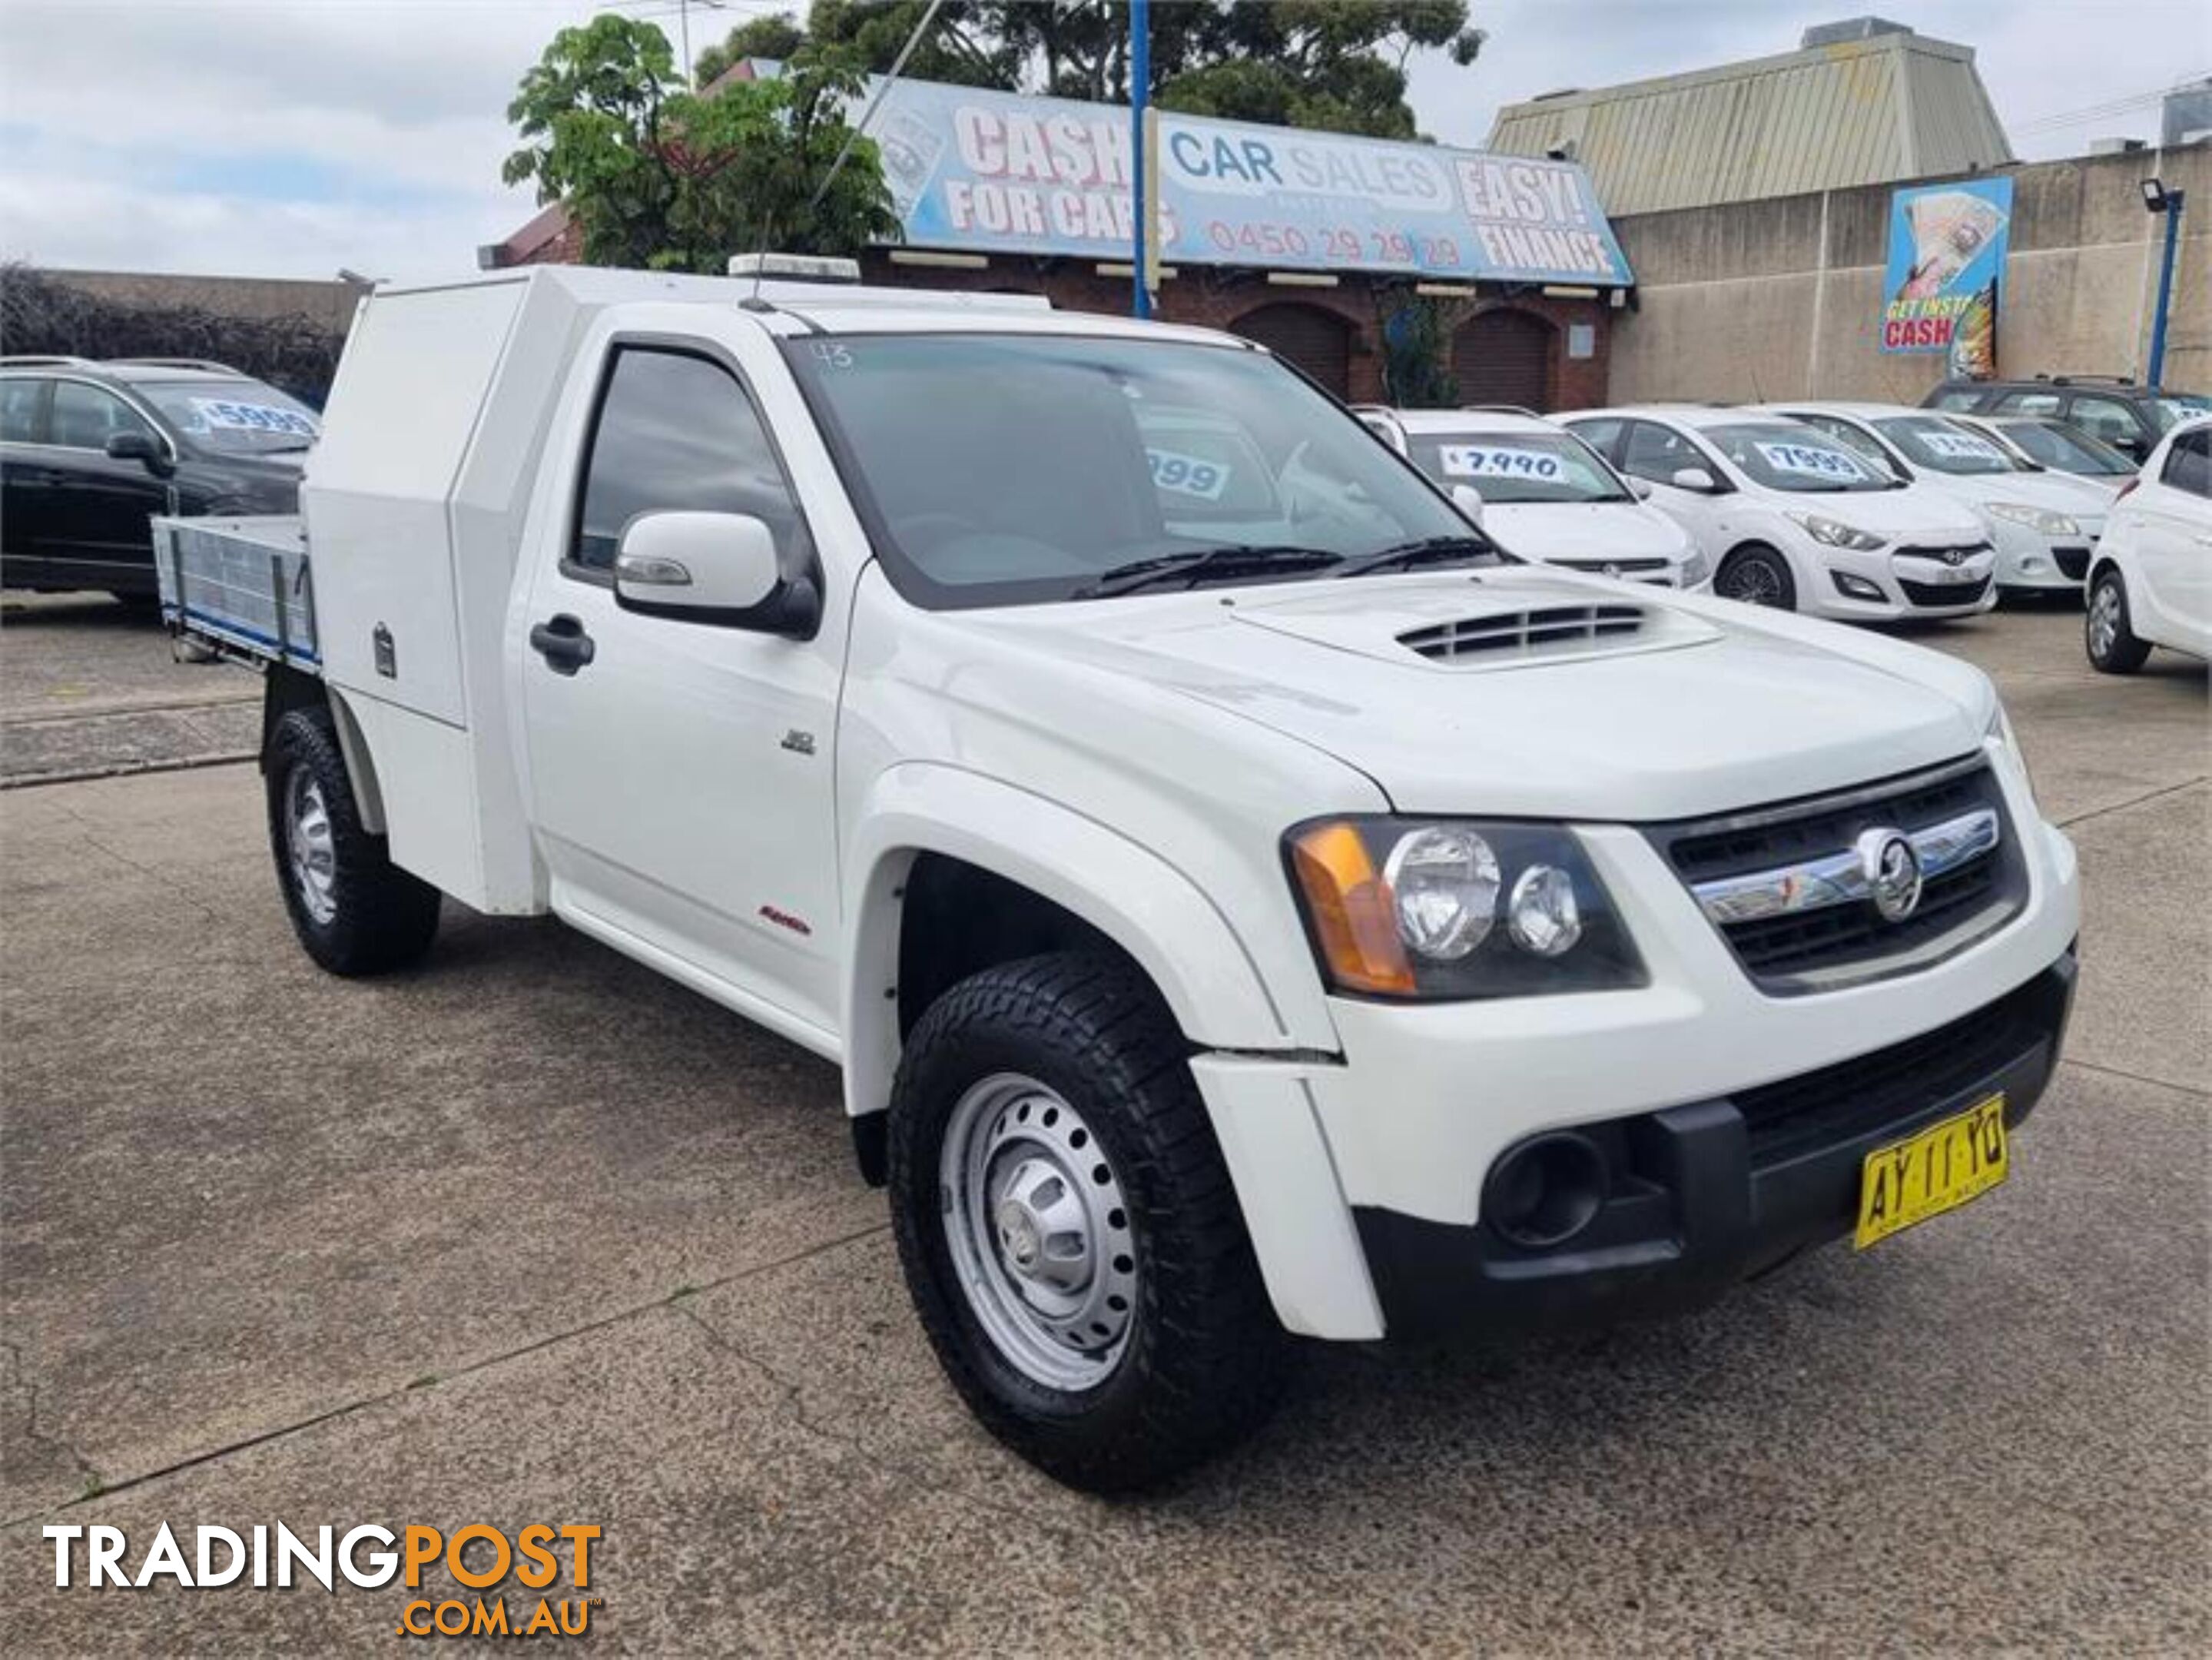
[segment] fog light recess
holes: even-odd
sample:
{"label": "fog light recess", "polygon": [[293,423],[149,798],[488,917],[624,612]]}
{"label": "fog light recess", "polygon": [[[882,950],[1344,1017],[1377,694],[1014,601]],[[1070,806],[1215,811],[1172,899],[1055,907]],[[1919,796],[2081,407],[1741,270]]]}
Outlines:
{"label": "fog light recess", "polygon": [[1484,1186],[1482,1219],[1510,1243],[1524,1249],[1547,1249],[1566,1243],[1589,1224],[1603,1203],[1608,1188],[1605,1158],[1588,1137],[1571,1133],[1554,1133],[1536,1136],[1511,1148],[1495,1163]]}

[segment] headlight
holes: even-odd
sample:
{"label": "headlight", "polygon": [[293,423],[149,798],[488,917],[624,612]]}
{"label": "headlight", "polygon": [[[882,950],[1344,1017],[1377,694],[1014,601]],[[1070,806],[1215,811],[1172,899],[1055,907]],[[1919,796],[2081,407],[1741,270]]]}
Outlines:
{"label": "headlight", "polygon": [[1297,828],[1286,839],[1286,854],[1302,910],[1325,976],[1334,990],[1394,999],[1449,1000],[1637,987],[1648,982],[1639,957],[1578,840],[1563,827],[1461,820],[1426,822],[1379,817],[1323,821]]}
{"label": "headlight", "polygon": [[1681,569],[1680,581],[1684,587],[1693,587],[1705,581],[1708,574],[1707,562],[1701,552],[1693,551],[1687,557]]}
{"label": "headlight", "polygon": [[1885,538],[1838,520],[1812,512],[1790,510],[1784,515],[1798,525],[1815,541],[1828,546],[1857,551],[1872,551],[1885,545]]}
{"label": "headlight", "polygon": [[1993,502],[1986,504],[1986,511],[1994,517],[2033,529],[2039,534],[2050,538],[2078,536],[2081,532],[2077,521],[2069,516],[2022,503]]}

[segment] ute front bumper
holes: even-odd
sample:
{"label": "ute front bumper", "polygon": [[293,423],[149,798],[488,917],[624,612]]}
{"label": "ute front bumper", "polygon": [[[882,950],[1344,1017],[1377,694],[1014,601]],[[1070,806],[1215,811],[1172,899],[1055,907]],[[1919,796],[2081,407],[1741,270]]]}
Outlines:
{"label": "ute front bumper", "polygon": [[[2015,1122],[2035,1104],[2057,1062],[2069,1004],[2080,913],[2072,844],[2042,821],[2012,764],[1996,766],[2025,854],[2027,894],[2021,912],[1990,936],[1926,970],[1810,996],[1777,997],[1758,991],[1650,841],[1626,826],[1583,827],[1581,836],[1642,951],[1652,983],[1635,991],[1419,1006],[1332,998],[1341,1058],[1204,1055],[1193,1061],[1278,1314],[1291,1330],[1328,1338],[1370,1339],[1450,1324],[1538,1325],[1692,1304],[1850,1225],[1858,1164],[1865,1152],[2002,1089]],[[1484,1189],[1501,1156],[1534,1135],[1579,1130],[1609,1163],[1604,1213],[1556,1252],[1523,1250],[1485,1225]]]}

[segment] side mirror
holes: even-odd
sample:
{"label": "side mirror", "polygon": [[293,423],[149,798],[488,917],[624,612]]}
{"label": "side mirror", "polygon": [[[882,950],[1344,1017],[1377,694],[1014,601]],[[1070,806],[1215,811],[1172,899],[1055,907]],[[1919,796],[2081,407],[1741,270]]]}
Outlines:
{"label": "side mirror", "polygon": [[1711,494],[1718,491],[1717,482],[1708,470],[1703,467],[1692,466],[1680,469],[1674,472],[1669,482],[1676,488],[1694,492]]}
{"label": "side mirror", "polygon": [[623,532],[614,567],[615,596],[622,608],[645,614],[811,638],[820,621],[820,598],[809,580],[787,581],[781,576],[772,532],[764,521],[752,515],[697,511],[665,511],[641,514]]}
{"label": "side mirror", "polygon": [[1458,483],[1452,487],[1451,496],[1454,504],[1466,519],[1479,527],[1482,521],[1484,502],[1480,491],[1474,486]]}
{"label": "side mirror", "polygon": [[1629,489],[1638,501],[1650,501],[1654,494],[1653,485],[1648,481],[1641,477],[1631,477],[1626,480]]}
{"label": "side mirror", "polygon": [[113,434],[105,441],[105,453],[111,459],[139,461],[149,472],[164,477],[173,471],[159,441],[149,433],[133,430]]}

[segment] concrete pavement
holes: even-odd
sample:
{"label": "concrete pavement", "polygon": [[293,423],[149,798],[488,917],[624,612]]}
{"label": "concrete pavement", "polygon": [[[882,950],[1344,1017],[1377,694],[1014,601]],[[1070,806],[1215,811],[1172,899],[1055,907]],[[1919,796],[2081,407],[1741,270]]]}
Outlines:
{"label": "concrete pavement", "polygon": [[320,976],[293,946],[269,868],[254,770],[236,766],[18,789],[0,797],[0,1299],[8,1365],[0,1420],[0,1624],[16,1653],[386,1646],[406,1594],[54,1590],[46,1520],[121,1525],[139,1554],[156,1523],[597,1523],[592,1640],[628,1651],[1452,1649],[1565,1654],[2044,1649],[2199,1652],[2212,1640],[2208,1195],[2212,1195],[2212,756],[2203,669],[2161,655],[2140,680],[2100,679],[2081,660],[2078,615],[2026,612],[1924,635],[1998,675],[2050,815],[2072,823],[2089,889],[2083,982],[2069,1056],[1999,1193],[1863,1256],[1830,1250],[1692,1320],[1482,1353],[1312,1349],[1285,1411],[1254,1445],[1164,1499],[1109,1505],[1053,1487],[980,1434],[941,1381],[906,1306],[878,1195],[853,1174],[831,1069],[556,926],[449,916],[425,970],[372,985]]}
{"label": "concrete pavement", "polygon": [[259,683],[251,672],[223,662],[186,664],[173,661],[159,618],[147,609],[128,609],[105,594],[10,594],[0,608],[0,787],[203,764],[252,756],[259,740]]}

